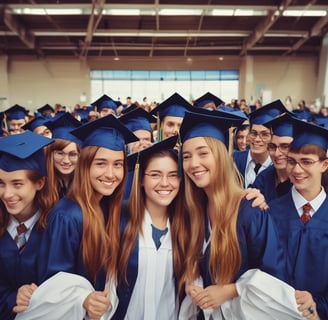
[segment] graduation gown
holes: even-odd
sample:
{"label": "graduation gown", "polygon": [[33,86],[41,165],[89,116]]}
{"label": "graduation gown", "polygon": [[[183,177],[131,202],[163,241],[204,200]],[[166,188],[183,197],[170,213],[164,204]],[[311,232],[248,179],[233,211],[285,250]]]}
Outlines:
{"label": "graduation gown", "polygon": [[31,282],[37,283],[37,259],[42,236],[42,232],[38,230],[36,226],[34,226],[24,249],[20,254],[15,241],[6,230],[4,234],[0,239],[0,319],[5,319],[7,320],[15,318],[15,314],[12,312],[12,308],[16,305],[16,297],[18,289],[23,285],[33,283]]}
{"label": "graduation gown", "polygon": [[[254,182],[250,187],[259,189],[264,196],[265,199],[267,203],[279,197],[279,196],[276,189],[276,170],[274,166],[272,165],[267,168],[263,171],[258,174]],[[292,185],[289,180],[283,183],[288,183],[290,184],[286,187],[291,187]]]}
{"label": "graduation gown", "polygon": [[[279,244],[276,231],[272,220],[270,216],[267,212],[262,211],[258,208],[251,208],[251,201],[242,198],[239,209],[237,220],[237,233],[241,256],[241,266],[235,277],[235,282],[246,270],[257,268],[274,276],[285,281],[285,261],[282,248]],[[204,255],[200,267],[204,288],[213,284],[209,271],[210,245],[210,240],[207,245],[204,245]],[[217,309],[213,309],[213,316],[218,316],[222,312]],[[205,227],[209,226],[206,214],[205,216]],[[205,234],[210,234],[208,229]]]}
{"label": "graduation gown", "polygon": [[57,273],[61,271],[80,275],[88,279],[97,290],[103,290],[105,283],[105,272],[101,270],[95,281],[89,277],[83,262],[81,249],[81,245],[83,230],[83,220],[81,208],[77,203],[70,199],[66,198],[62,198],[53,209],[49,216],[47,226],[45,230],[40,248],[40,257],[38,265],[38,271],[39,283],[41,283]]}
{"label": "graduation gown", "polygon": [[249,150],[246,150],[242,151],[237,151],[232,154],[232,156],[237,168],[238,168],[239,172],[244,179],[245,179],[245,175],[247,160],[248,155],[250,151]]}
{"label": "graduation gown", "polygon": [[171,240],[170,225],[168,221],[168,231],[163,238],[161,245],[157,251],[152,237],[151,218],[146,210],[142,227],[143,231],[143,236],[139,234],[136,243],[128,261],[127,274],[129,285],[121,282],[117,289],[119,304],[113,319],[175,319],[177,310],[175,280],[173,270],[173,261]]}
{"label": "graduation gown", "polygon": [[299,215],[293,201],[291,192],[269,204],[269,212],[277,226],[279,237],[287,256],[287,266],[288,280],[291,286],[298,290],[305,290],[311,293],[316,303],[318,313],[321,319],[328,319],[328,243],[328,200],[327,196],[320,208],[315,212],[310,221],[304,225],[300,219]]}

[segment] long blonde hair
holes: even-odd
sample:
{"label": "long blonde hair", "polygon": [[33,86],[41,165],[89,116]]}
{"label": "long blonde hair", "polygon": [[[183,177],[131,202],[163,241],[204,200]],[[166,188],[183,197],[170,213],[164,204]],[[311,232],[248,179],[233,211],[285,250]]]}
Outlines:
{"label": "long blonde hair", "polygon": [[[212,230],[209,269],[212,281],[217,284],[225,284],[231,282],[239,269],[241,264],[241,256],[237,234],[237,220],[239,207],[243,194],[240,177],[231,157],[229,155],[225,146],[222,142],[216,139],[208,137],[204,137],[205,141],[209,147],[217,164],[215,174],[211,178],[211,192],[216,216],[214,225],[212,225]],[[206,214],[208,199],[204,190],[196,186],[188,176],[184,173],[185,181],[185,195],[187,207],[191,223],[189,247],[186,260],[186,267],[185,278],[189,281],[195,280],[200,274],[199,262],[202,257],[202,250],[205,237],[205,233],[204,214]]]}
{"label": "long blonde hair", "polygon": [[82,210],[83,220],[82,251],[83,261],[90,276],[95,278],[98,271],[103,268],[106,270],[109,277],[116,277],[117,265],[117,255],[119,250],[120,236],[120,215],[126,176],[126,157],[124,152],[124,176],[123,180],[113,193],[112,195],[102,200],[107,200],[105,216],[108,214],[108,221],[106,225],[99,201],[96,198],[95,193],[90,180],[90,167],[97,151],[100,147],[89,146],[82,149],[80,155],[79,164],[75,170],[73,182],[67,196],[79,204]]}
{"label": "long blonde hair", "polygon": [[[134,178],[131,190],[130,198],[128,204],[128,222],[124,231],[122,238],[118,268],[120,272],[120,281],[124,281],[127,285],[126,271],[129,257],[132,251],[139,232],[142,233],[142,225],[145,209],[145,193],[144,189],[140,184],[140,180],[152,159],[157,158],[168,157],[177,162],[177,155],[173,154],[173,151],[167,150],[161,150],[153,153],[144,160],[140,166],[140,172],[134,175]],[[182,182],[181,182],[179,191],[176,197],[168,207],[169,217],[171,225],[171,235],[172,243],[174,272],[177,279],[179,294],[182,294],[184,282],[182,276],[185,269],[185,257],[189,239],[187,230],[188,228],[188,217],[186,213],[184,203]]]}

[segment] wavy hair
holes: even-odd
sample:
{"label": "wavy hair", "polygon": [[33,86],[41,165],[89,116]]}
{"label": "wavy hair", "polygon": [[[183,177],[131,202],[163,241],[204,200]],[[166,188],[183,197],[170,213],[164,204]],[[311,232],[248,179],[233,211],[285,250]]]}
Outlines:
{"label": "wavy hair", "polygon": [[[126,272],[128,261],[134,246],[137,239],[138,233],[142,233],[142,225],[144,217],[145,207],[145,197],[146,197],[144,189],[140,184],[140,180],[152,159],[159,158],[168,157],[178,163],[177,156],[176,154],[169,150],[161,150],[150,155],[140,163],[140,170],[136,170],[133,180],[130,198],[128,204],[128,221],[125,229],[123,233],[120,250],[120,255],[118,263],[118,270],[120,270],[120,275],[119,280],[123,281],[127,284]],[[169,216],[171,227],[171,234],[173,257],[174,272],[178,283],[178,291],[181,296],[182,295],[184,282],[182,276],[184,273],[186,252],[189,239],[187,230],[189,227],[188,217],[185,210],[183,195],[183,186],[181,181],[179,191],[176,197],[168,207]]]}
{"label": "wavy hair", "polygon": [[[123,180],[115,190],[112,195],[106,197],[106,210],[109,211],[103,213],[99,201],[96,197],[90,178],[90,168],[94,158],[100,147],[89,146],[82,149],[80,155],[79,164],[75,170],[73,182],[67,196],[79,204],[82,210],[83,220],[83,232],[81,245],[83,261],[90,276],[95,279],[97,272],[102,269],[106,269],[108,277],[116,277],[117,267],[117,255],[119,250],[120,236],[120,215],[127,169],[126,166],[126,157],[123,151],[124,157],[124,176]],[[107,224],[105,225],[104,213],[108,217]]]}
{"label": "wavy hair", "polygon": [[[236,167],[224,144],[220,141],[216,139],[208,137],[203,137],[209,147],[217,164],[215,173],[211,178],[210,183],[212,202],[214,203],[215,221],[212,230],[210,254],[209,269],[212,280],[217,284],[223,284],[230,283],[239,269],[241,264],[241,256],[237,234],[237,220],[240,203],[243,196],[243,191],[240,176]],[[191,231],[189,245],[186,260],[185,278],[189,281],[193,281],[199,276],[200,272],[199,264],[203,255],[202,253],[205,236],[205,222],[204,215],[207,209],[208,202],[208,198],[204,190],[197,187],[185,172],[185,195],[187,208],[191,225]]]}

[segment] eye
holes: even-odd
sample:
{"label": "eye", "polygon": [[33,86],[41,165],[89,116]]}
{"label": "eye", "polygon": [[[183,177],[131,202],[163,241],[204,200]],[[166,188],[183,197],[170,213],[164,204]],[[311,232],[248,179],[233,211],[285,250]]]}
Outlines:
{"label": "eye", "polygon": [[117,162],[113,165],[117,168],[119,168],[123,167],[123,162]]}
{"label": "eye", "polygon": [[300,161],[302,165],[306,166],[310,166],[315,162],[312,160],[308,159],[304,159]]}
{"label": "eye", "polygon": [[176,172],[168,174],[168,178],[170,178],[174,179],[179,177],[178,173]]}
{"label": "eye", "polygon": [[287,163],[294,166],[295,164],[296,166],[296,161],[295,160],[291,158],[287,158]]}

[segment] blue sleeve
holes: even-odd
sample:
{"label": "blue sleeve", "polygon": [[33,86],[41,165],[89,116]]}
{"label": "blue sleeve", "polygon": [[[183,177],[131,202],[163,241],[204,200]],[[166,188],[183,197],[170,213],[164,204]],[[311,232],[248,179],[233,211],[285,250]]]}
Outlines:
{"label": "blue sleeve", "polygon": [[282,280],[286,280],[285,256],[279,243],[277,233],[271,217],[268,213],[257,208],[252,208],[250,202],[251,201],[243,200],[240,207],[237,223],[237,229],[242,258],[242,265],[238,277],[240,275],[249,269],[258,268]]}
{"label": "blue sleeve", "polygon": [[14,319],[15,315],[12,310],[15,305],[16,305],[16,301],[17,291],[14,291],[10,290],[10,288],[2,286],[2,284],[0,284],[0,319]]}
{"label": "blue sleeve", "polygon": [[60,271],[69,272],[84,276],[81,260],[81,247],[80,249],[83,229],[83,221],[81,209],[77,205],[69,208],[59,205],[54,208],[49,217],[49,219],[43,238],[40,251],[39,266],[39,279],[41,283]]}

